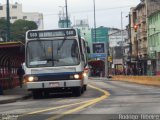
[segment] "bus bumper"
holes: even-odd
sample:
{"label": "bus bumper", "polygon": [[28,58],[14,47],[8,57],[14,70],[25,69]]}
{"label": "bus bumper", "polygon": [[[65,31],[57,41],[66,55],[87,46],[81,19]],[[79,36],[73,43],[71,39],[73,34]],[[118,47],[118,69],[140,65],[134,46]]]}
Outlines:
{"label": "bus bumper", "polygon": [[66,81],[47,81],[43,82],[45,81],[41,82],[28,82],[27,85],[27,89],[29,90],[38,89],[53,88],[68,88],[77,87],[81,87],[82,85],[82,80],[70,80]]}

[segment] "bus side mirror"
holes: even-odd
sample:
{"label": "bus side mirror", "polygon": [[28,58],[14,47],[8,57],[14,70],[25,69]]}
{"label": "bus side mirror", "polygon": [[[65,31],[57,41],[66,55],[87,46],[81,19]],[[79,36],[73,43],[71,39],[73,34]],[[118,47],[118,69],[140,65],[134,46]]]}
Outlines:
{"label": "bus side mirror", "polygon": [[87,48],[87,53],[90,53],[90,49],[88,45]]}

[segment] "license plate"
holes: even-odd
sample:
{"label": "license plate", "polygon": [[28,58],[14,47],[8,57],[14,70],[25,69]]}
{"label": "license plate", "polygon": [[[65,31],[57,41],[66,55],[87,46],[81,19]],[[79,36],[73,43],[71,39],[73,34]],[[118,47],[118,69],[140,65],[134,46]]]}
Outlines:
{"label": "license plate", "polygon": [[49,86],[52,87],[59,87],[59,83],[49,83]]}

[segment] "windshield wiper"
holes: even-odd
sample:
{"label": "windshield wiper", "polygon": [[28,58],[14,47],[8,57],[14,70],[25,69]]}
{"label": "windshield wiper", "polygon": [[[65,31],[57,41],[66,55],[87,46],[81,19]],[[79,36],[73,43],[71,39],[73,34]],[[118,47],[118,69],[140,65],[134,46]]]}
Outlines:
{"label": "windshield wiper", "polygon": [[50,59],[45,59],[47,62],[52,61],[57,61],[58,63],[59,59],[48,58]]}

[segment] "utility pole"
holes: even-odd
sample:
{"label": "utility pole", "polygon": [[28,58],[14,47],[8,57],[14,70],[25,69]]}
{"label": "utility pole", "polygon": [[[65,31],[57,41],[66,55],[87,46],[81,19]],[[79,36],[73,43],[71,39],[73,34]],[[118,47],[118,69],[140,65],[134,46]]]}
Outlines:
{"label": "utility pole", "polygon": [[107,49],[105,50],[106,54],[105,65],[105,77],[109,77],[109,63],[108,59],[109,55],[109,41],[107,41],[106,44],[105,48]]}
{"label": "utility pole", "polygon": [[132,44],[131,35],[132,37],[131,32],[131,15],[130,12],[128,18],[129,16],[129,24],[128,28],[129,34],[129,38],[130,42],[129,47],[130,58],[130,62],[131,64],[132,54]]}
{"label": "utility pole", "polygon": [[69,25],[68,24],[68,11],[67,0],[65,0],[66,8],[66,15],[67,27],[67,29]]}
{"label": "utility pole", "polygon": [[95,0],[93,0],[94,12],[94,30],[95,38],[95,42],[97,42],[96,35],[96,17],[95,4]]}
{"label": "utility pole", "polygon": [[121,45],[122,49],[122,56],[123,54],[122,59],[123,72],[124,74],[124,56],[125,58],[124,53],[124,47],[123,34],[123,13],[121,11],[121,38],[123,42],[122,43],[122,47]]}
{"label": "utility pole", "polygon": [[6,3],[7,7],[6,9],[7,19],[7,40],[5,41],[10,42],[10,11],[9,4],[9,0],[7,0],[7,5]]}

